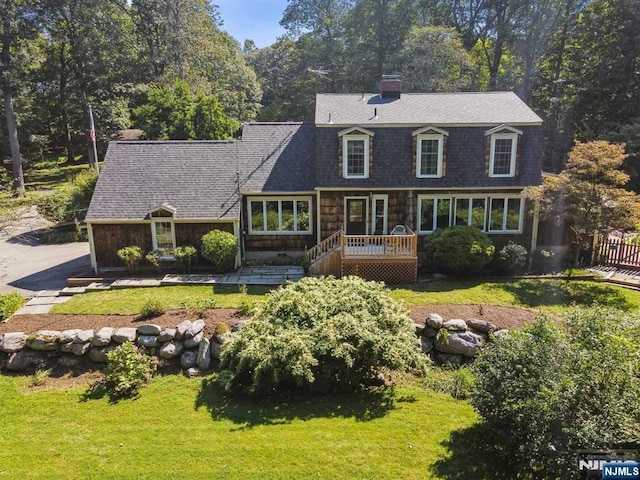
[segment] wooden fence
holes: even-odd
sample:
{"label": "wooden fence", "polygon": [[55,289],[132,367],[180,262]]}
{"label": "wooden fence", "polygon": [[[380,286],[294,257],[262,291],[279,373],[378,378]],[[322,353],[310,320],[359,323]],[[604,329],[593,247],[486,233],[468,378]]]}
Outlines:
{"label": "wooden fence", "polygon": [[598,254],[598,263],[603,265],[627,268],[635,268],[640,269],[640,246],[626,242],[619,238],[607,238],[600,243]]}

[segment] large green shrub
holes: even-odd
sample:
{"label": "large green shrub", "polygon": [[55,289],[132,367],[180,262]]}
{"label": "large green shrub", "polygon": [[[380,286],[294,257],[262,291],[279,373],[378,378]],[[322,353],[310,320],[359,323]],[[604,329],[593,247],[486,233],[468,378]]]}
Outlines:
{"label": "large green shrub", "polygon": [[54,194],[45,196],[38,200],[37,206],[39,213],[49,220],[58,223],[65,222],[80,221],[84,220],[98,177],[96,172],[92,169],[87,169],[77,174],[72,180],[67,182],[57,190]]}
{"label": "large green shrub", "polygon": [[540,479],[545,478],[574,478],[576,474],[576,452],[581,449],[608,450],[640,447],[640,316],[597,306],[587,309],[575,309],[567,315],[567,333],[544,318],[522,332],[511,332],[482,353],[472,367],[476,378],[472,402],[484,420],[495,456],[494,463],[500,463],[506,478]]}
{"label": "large green shrub", "polygon": [[237,238],[233,234],[216,229],[206,234],[202,238],[202,245],[201,250],[202,256],[212,262],[216,272],[222,273],[232,271],[235,265],[235,258],[239,247]]}
{"label": "large green shrub", "polygon": [[25,303],[25,299],[19,293],[15,292],[11,292],[4,294],[0,294],[0,321],[6,320],[8,318],[12,315]]}
{"label": "large green shrub", "polygon": [[121,259],[126,266],[129,272],[134,273],[136,272],[139,265],[143,258],[143,254],[142,249],[138,246],[128,246],[120,249],[117,252],[118,257]]}
{"label": "large green shrub", "polygon": [[267,393],[277,389],[295,386],[312,390],[351,389],[359,387],[362,382],[377,375],[383,367],[402,370],[423,366],[424,358],[416,344],[415,327],[405,308],[393,301],[388,295],[388,290],[380,283],[368,282],[356,277],[347,277],[339,280],[330,278],[305,278],[298,282],[289,284],[271,293],[265,302],[259,306],[255,318],[223,345],[220,378],[228,390],[246,390],[252,393]]}
{"label": "large green shrub", "polygon": [[477,228],[472,226],[454,226],[441,230],[437,230],[426,242],[426,262],[434,267],[438,272],[462,276],[478,274],[491,260],[495,249],[489,237]]}
{"label": "large green shrub", "polygon": [[528,252],[524,246],[523,246],[510,241],[498,251],[493,260],[493,265],[497,273],[508,275],[516,275],[524,273],[527,267]]}
{"label": "large green shrub", "polygon": [[137,396],[138,390],[152,378],[157,368],[157,360],[153,357],[140,352],[138,348],[131,342],[126,342],[107,353],[107,368],[104,379],[104,386],[111,397],[115,399],[119,398]]}

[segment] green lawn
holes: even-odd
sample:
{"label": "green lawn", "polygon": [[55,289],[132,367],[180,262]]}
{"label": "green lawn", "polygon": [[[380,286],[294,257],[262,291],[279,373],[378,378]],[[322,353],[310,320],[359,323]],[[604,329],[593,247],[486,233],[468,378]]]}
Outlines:
{"label": "green lawn", "polygon": [[427,392],[416,384],[397,387],[391,392],[305,397],[288,396],[270,400],[229,399],[211,387],[209,378],[194,379],[171,375],[154,379],[150,385],[142,389],[140,398],[112,404],[106,398],[84,399],[85,389],[28,391],[29,377],[0,377],[0,478],[162,479],[166,478],[283,479],[321,478],[360,479],[413,479],[448,478],[451,457],[464,458],[464,451],[449,451],[451,439],[473,429],[478,418],[468,403],[456,400],[446,395]]}
{"label": "green lawn", "polygon": [[[452,280],[440,280],[421,285],[391,287],[391,295],[395,300],[402,301],[407,305],[454,304],[484,304],[531,308],[557,314],[573,304],[589,306],[596,302],[628,311],[640,310],[640,292],[590,281],[536,280],[524,280],[497,282],[483,282],[479,280],[456,281]],[[51,313],[70,314],[138,314],[145,301],[152,299],[160,300],[168,309],[178,309],[186,306],[195,307],[212,299],[218,308],[239,308],[243,302],[257,302],[269,290],[265,287],[250,287],[247,294],[240,293],[238,287],[216,287],[215,291],[209,286],[178,286],[143,289],[112,290],[74,296],[69,302],[55,306]]]}

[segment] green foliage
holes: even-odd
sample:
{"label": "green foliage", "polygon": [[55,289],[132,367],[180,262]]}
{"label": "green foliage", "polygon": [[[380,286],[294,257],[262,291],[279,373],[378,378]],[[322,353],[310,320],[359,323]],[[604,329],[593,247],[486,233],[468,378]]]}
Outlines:
{"label": "green foliage", "polygon": [[157,366],[157,361],[155,357],[149,356],[143,353],[131,342],[126,342],[107,353],[107,368],[104,379],[104,385],[108,393],[112,399],[118,399],[128,397],[134,397],[138,395],[139,389],[151,379],[155,373]]}
{"label": "green foliage", "polygon": [[161,267],[161,263],[162,253],[160,250],[153,250],[151,251],[145,255],[145,259],[157,270],[160,271]]}
{"label": "green foliage", "polygon": [[235,258],[239,248],[238,241],[233,234],[216,229],[206,234],[202,238],[202,243],[201,252],[203,257],[212,262],[216,272],[223,273],[228,272],[233,270],[235,265]]}
{"label": "green foliage", "polygon": [[197,259],[197,251],[195,247],[189,246],[182,246],[176,247],[173,251],[173,255],[180,270],[187,273],[190,272],[196,263]]}
{"label": "green foliage", "polygon": [[566,317],[568,328],[566,333],[543,317],[523,332],[511,332],[482,353],[472,367],[476,377],[476,387],[472,396],[472,403],[483,418],[495,445],[496,461],[505,466],[507,476],[527,479],[550,478],[569,478],[575,474],[575,452],[580,449],[595,449],[638,448],[640,435],[640,316],[597,306],[586,309],[574,309]]}
{"label": "green foliage", "polygon": [[142,260],[143,256],[142,249],[138,246],[129,246],[121,248],[117,251],[117,255],[126,266],[129,272],[133,273],[136,272],[139,265]]}
{"label": "green foliage", "polygon": [[555,258],[556,256],[554,251],[546,249],[540,248],[533,251],[532,268],[533,272],[538,274],[543,273],[549,273],[554,271],[554,267],[559,266],[560,261]]}
{"label": "green foliage", "polygon": [[465,399],[469,398],[473,390],[474,384],[474,378],[470,368],[463,368],[452,369],[444,368],[433,368],[429,370],[425,376],[424,381],[425,388],[433,391],[450,395],[454,398],[461,399]]}
{"label": "green foliage", "polygon": [[37,369],[33,374],[30,379],[30,383],[32,387],[36,387],[45,385],[47,381],[50,377],[52,373],[52,369]]}
{"label": "green foliage", "polygon": [[523,246],[510,241],[506,245],[501,248],[493,260],[493,265],[498,273],[509,275],[516,275],[524,273],[527,267],[527,262],[528,254],[527,249]]}
{"label": "green foliage", "polygon": [[15,313],[25,302],[24,297],[17,292],[11,292],[4,294],[0,293],[0,321],[5,320]]}
{"label": "green foliage", "polygon": [[82,221],[86,214],[97,180],[97,173],[91,169],[80,171],[74,178],[57,189],[55,193],[40,198],[37,202],[37,206],[39,213],[49,220],[57,223],[76,221]]}
{"label": "green foliage", "polygon": [[170,85],[166,85],[154,88],[149,91],[147,103],[136,108],[134,113],[139,125],[144,131],[147,138],[156,140],[169,139],[175,140],[198,139],[224,139],[231,138],[240,126],[239,122],[228,117],[215,97],[194,93],[187,82],[183,80],[176,80]]}
{"label": "green foliage", "polygon": [[364,381],[377,375],[383,367],[402,370],[424,366],[424,358],[416,344],[415,327],[405,308],[393,301],[388,295],[388,291],[382,284],[365,281],[356,277],[347,277],[339,280],[329,278],[305,278],[298,282],[289,284],[271,293],[250,322],[228,342],[223,345],[220,379],[228,390],[245,390],[251,393],[266,393],[290,387],[299,387],[316,391],[357,388]]}
{"label": "green foliage", "polygon": [[165,313],[166,309],[162,302],[158,300],[147,300],[143,305],[140,311],[140,318],[143,319],[151,318],[159,316]]}
{"label": "green foliage", "polygon": [[489,237],[477,228],[472,226],[454,226],[449,228],[438,230],[426,240],[427,262],[433,264],[438,272],[462,276],[467,276],[479,273],[491,260],[495,249]]}

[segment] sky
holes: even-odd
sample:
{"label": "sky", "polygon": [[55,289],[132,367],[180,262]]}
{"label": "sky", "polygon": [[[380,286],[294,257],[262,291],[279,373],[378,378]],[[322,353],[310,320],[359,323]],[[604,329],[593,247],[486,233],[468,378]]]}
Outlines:
{"label": "sky", "polygon": [[287,4],[287,0],[214,0],[213,3],[217,5],[223,22],[221,29],[227,32],[239,41],[242,48],[246,39],[252,39],[258,48],[262,48],[274,43],[277,37],[282,35],[286,32],[279,24]]}

